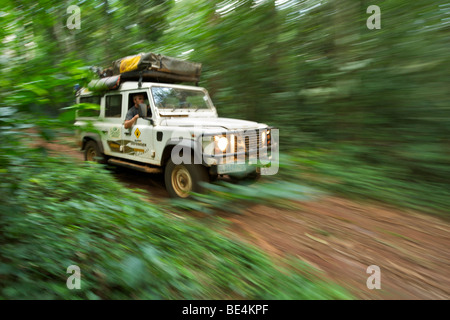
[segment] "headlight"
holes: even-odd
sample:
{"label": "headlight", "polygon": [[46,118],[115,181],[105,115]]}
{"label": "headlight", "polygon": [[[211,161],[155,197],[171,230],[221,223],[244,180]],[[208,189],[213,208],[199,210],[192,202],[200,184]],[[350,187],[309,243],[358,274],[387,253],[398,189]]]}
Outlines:
{"label": "headlight", "polygon": [[228,144],[228,139],[225,137],[215,136],[214,138],[216,145],[220,151],[225,152],[227,148]]}
{"label": "headlight", "polygon": [[266,130],[267,140],[267,146],[270,146],[271,144],[271,130],[269,129]]}
{"label": "headlight", "polygon": [[261,140],[263,146],[266,142],[267,134],[265,130],[261,132]]}

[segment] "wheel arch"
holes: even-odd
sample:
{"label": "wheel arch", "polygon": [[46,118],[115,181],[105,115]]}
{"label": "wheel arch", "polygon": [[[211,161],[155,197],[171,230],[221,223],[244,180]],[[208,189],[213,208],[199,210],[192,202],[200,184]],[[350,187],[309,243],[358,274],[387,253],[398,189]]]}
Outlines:
{"label": "wheel arch", "polygon": [[190,150],[191,155],[196,161],[193,163],[200,163],[205,166],[205,162],[203,161],[201,144],[196,141],[183,139],[183,140],[176,139],[172,139],[167,142],[161,157],[161,166],[165,166],[171,156],[172,151],[175,146],[179,146],[186,150],[186,149]]}
{"label": "wheel arch", "polygon": [[87,143],[90,141],[92,141],[96,142],[100,152],[104,154],[104,150],[102,142],[101,144],[101,139],[99,135],[97,134],[89,134],[89,133],[85,135],[82,140],[81,150],[84,151]]}

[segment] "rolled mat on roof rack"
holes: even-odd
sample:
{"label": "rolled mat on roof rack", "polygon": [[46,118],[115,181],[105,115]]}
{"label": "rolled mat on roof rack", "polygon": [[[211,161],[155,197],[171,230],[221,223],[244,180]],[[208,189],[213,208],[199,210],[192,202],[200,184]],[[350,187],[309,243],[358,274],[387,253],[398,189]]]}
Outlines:
{"label": "rolled mat on roof rack", "polygon": [[88,86],[87,86],[90,91],[102,91],[113,90],[118,88],[121,82],[120,78],[122,77],[118,74],[117,76],[107,77],[102,78],[97,80],[93,80],[89,82]]}

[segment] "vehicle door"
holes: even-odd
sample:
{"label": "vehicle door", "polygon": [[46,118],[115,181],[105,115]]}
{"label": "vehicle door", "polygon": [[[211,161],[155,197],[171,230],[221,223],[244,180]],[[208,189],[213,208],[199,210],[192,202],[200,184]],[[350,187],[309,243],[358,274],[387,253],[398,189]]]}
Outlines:
{"label": "vehicle door", "polygon": [[[136,103],[141,104],[141,113],[145,117],[139,117],[138,119],[132,127],[128,129],[123,129],[123,146],[124,158],[142,162],[151,163],[155,156],[153,140],[153,133],[154,135],[153,125],[150,120],[152,117],[152,112],[150,107],[148,90],[144,90],[134,90],[126,93],[127,109],[127,113],[131,108],[135,108]],[[143,96],[143,100],[134,99],[139,96]]]}
{"label": "vehicle door", "polygon": [[119,93],[109,93],[104,96],[105,101],[104,120],[101,124],[103,136],[102,140],[104,143],[104,149],[106,154],[114,156],[122,156],[124,143],[122,136],[123,136],[123,120],[125,116],[122,109],[123,101],[123,94]]}

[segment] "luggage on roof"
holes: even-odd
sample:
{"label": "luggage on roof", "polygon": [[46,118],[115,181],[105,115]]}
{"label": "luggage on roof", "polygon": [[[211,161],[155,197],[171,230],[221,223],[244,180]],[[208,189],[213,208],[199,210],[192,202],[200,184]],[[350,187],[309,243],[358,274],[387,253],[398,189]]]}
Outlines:
{"label": "luggage on roof", "polygon": [[152,80],[160,82],[198,82],[201,74],[201,63],[192,62],[175,58],[153,53],[141,53],[137,55],[129,56],[114,61],[111,68],[104,70],[101,74],[102,77],[108,77],[117,75],[121,75],[121,81],[128,80],[138,80],[142,76],[143,79]]}

